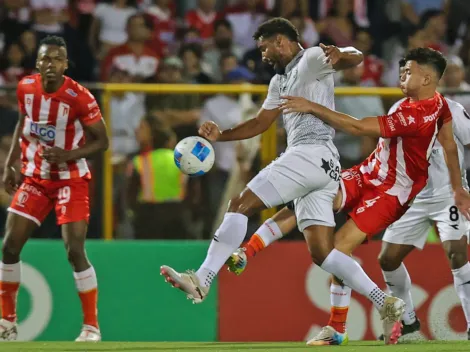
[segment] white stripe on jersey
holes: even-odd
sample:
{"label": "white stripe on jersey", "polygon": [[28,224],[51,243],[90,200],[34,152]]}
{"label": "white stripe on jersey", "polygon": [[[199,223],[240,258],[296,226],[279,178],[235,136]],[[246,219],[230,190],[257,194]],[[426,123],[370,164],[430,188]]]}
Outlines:
{"label": "white stripe on jersey", "polygon": [[24,103],[26,112],[28,117],[25,118],[25,124],[23,132],[24,137],[29,141],[29,144],[25,154],[28,161],[25,173],[25,176],[33,176],[35,168],[34,157],[36,153],[37,149],[36,141],[30,138],[31,126],[30,121],[31,121],[29,117],[32,116],[32,112],[34,100],[34,94],[25,94],[24,99]]}
{"label": "white stripe on jersey", "polygon": [[[41,125],[45,125],[48,123],[48,119],[50,111],[50,107],[52,99],[50,98],[48,99],[43,96],[41,98],[41,102],[39,114],[39,124]],[[49,179],[50,177],[50,165],[46,160],[42,158],[41,161],[40,174],[42,179]],[[36,143],[41,143],[38,139]]]}
{"label": "white stripe on jersey", "polygon": [[[70,109],[70,105],[60,102],[58,108],[56,123],[56,129],[55,146],[65,150],[66,136],[66,129],[68,121]],[[59,179],[70,179],[70,172],[67,163],[62,163],[58,165],[59,169]]]}
{"label": "white stripe on jersey", "polygon": [[409,198],[409,196],[412,190],[413,182],[409,177],[406,171],[406,163],[404,158],[403,145],[402,137],[397,137],[397,153],[396,178],[394,186],[390,189],[386,191],[386,193],[393,196],[397,196],[400,204],[405,204]]}
{"label": "white stripe on jersey", "polygon": [[[74,124],[75,132],[75,133],[73,141],[72,149],[74,149],[78,148],[78,144],[82,138],[84,134],[83,127],[79,120],[76,120]],[[76,161],[80,177],[84,177],[89,171],[88,166],[86,160],[83,158]]]}

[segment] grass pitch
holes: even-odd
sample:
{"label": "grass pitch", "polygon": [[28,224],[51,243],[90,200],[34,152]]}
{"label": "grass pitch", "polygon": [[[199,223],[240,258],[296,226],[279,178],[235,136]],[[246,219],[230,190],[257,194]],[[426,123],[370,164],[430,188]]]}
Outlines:
{"label": "grass pitch", "polygon": [[220,351],[239,351],[243,352],[251,350],[258,352],[271,351],[293,351],[297,352],[304,351],[318,351],[322,350],[327,351],[331,349],[343,352],[398,351],[415,352],[436,352],[440,351],[465,352],[470,352],[470,341],[428,341],[408,343],[403,343],[393,346],[384,346],[382,343],[373,341],[355,341],[346,346],[338,346],[308,347],[303,343],[296,342],[276,343],[202,343],[158,342],[160,343],[144,342],[112,342],[90,343],[56,342],[8,342],[0,343],[0,351],[3,352],[30,352],[46,351],[51,352],[58,351],[67,352],[80,351],[84,352],[103,351],[119,351],[134,352],[154,351],[158,352],[165,351],[192,351],[190,352],[203,351],[213,352]]}

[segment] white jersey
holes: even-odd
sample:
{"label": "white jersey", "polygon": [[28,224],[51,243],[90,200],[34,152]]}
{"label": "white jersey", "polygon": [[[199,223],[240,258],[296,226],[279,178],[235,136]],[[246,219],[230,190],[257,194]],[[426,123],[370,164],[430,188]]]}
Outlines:
{"label": "white jersey", "polygon": [[[436,139],[429,161],[430,163],[428,180],[427,184],[416,197],[414,201],[424,201],[432,199],[453,197],[453,193],[442,147]],[[462,105],[446,97],[452,116],[453,126],[453,130],[458,150],[459,162],[462,175],[462,183],[468,190],[464,160],[464,146],[470,144],[470,117]],[[393,113],[404,99],[395,103],[389,110],[389,114]]]}
{"label": "white jersey", "polygon": [[[326,57],[323,51],[320,47],[312,47],[312,48],[301,50],[286,67],[284,74],[277,74],[272,78],[270,83],[267,97],[263,105],[263,109],[270,110],[278,108],[281,103],[280,97],[285,95],[298,96],[320,104],[334,110],[334,79],[333,74],[335,71],[330,63],[326,63]],[[288,147],[304,144],[315,144],[326,145],[333,153],[338,158],[338,153],[332,141],[334,136],[334,129],[313,115],[302,113],[293,112],[283,114],[283,120],[287,135],[287,141]]]}

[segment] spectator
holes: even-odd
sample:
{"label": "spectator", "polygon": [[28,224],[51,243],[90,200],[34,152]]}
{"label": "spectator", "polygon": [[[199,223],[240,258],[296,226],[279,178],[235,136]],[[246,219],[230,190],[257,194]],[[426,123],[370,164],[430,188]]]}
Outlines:
{"label": "spectator", "polygon": [[353,4],[353,0],[335,0],[331,9],[327,17],[319,22],[317,25],[317,29],[320,34],[320,42],[327,44],[332,44],[341,47],[345,47],[353,45],[353,41],[355,32],[356,25],[354,19]]}
{"label": "spectator", "polygon": [[[377,142],[376,138],[366,137],[359,138],[339,131],[337,131],[335,137],[335,143],[341,156],[342,168],[348,168],[356,164],[361,160],[368,156],[373,150]],[[345,113],[360,119],[369,116],[377,116],[384,115],[385,111],[380,96],[337,96],[335,99],[335,106],[337,111]],[[363,76],[364,66],[362,63],[355,67],[342,71],[342,78],[339,86],[353,87],[359,85]]]}
{"label": "spectator", "polygon": [[7,47],[20,36],[22,32],[28,28],[30,23],[32,14],[29,6],[28,5],[28,0],[4,0],[3,2],[0,25],[0,33],[5,34],[3,46],[0,46],[0,53],[4,47]]}
{"label": "spectator", "polygon": [[141,82],[145,80],[150,80],[155,79],[159,62],[159,57],[155,51],[146,43],[150,36],[150,28],[143,15],[133,15],[128,20],[127,27],[128,39],[127,43],[112,49],[103,61],[101,67],[101,81],[108,81],[111,67],[116,66],[121,68],[133,76],[133,82]]}
{"label": "spectator", "polygon": [[367,29],[362,28],[357,31],[354,46],[356,48],[362,52],[364,56],[363,65],[364,63],[364,71],[363,75],[361,79],[361,86],[382,86],[382,76],[384,72],[384,65],[383,61],[374,55],[370,52],[373,44],[373,40],[371,35]]}
{"label": "spectator", "polygon": [[135,1],[129,0],[115,0],[110,3],[98,3],[94,11],[94,16],[89,33],[89,45],[96,58],[100,60],[105,57],[109,50],[117,46],[124,44],[128,39],[126,28],[129,18],[137,12]]}
{"label": "spectator", "polygon": [[[135,133],[141,121],[145,114],[145,95],[130,92],[114,93],[111,99],[112,152],[113,158],[120,159],[125,158],[138,151],[138,146]],[[113,66],[110,73],[109,83],[133,83],[133,76],[123,68],[117,66]]]}
{"label": "spectator", "polygon": [[315,24],[311,18],[307,17],[303,17],[300,11],[294,11],[287,17],[299,31],[301,38],[301,43],[304,48],[308,48],[316,45],[319,41],[319,35],[316,29]]}
{"label": "spectator", "polygon": [[442,52],[447,54],[448,48],[445,39],[447,28],[446,18],[444,12],[437,10],[429,10],[422,15],[421,22],[421,27],[423,30],[423,34],[425,41],[426,46]]}
{"label": "spectator", "polygon": [[420,23],[420,19],[427,11],[432,10],[437,10],[445,12],[443,13],[448,13],[450,2],[450,0],[401,0],[401,6],[402,16],[412,25],[416,26]]}
{"label": "spectator", "polygon": [[258,0],[240,0],[240,4],[237,6],[227,10],[226,15],[226,19],[231,23],[233,30],[233,41],[242,47],[244,52],[245,51],[249,50],[256,46],[252,38],[253,33],[254,33],[259,25],[267,19],[263,2]]}
{"label": "spectator", "polygon": [[19,43],[12,43],[7,49],[6,54],[4,58],[2,58],[1,69],[1,74],[4,80],[8,84],[16,84],[25,76],[31,74],[31,70],[25,69],[24,64],[25,59],[25,55],[24,51],[22,47]]}
{"label": "spectator", "polygon": [[35,69],[37,50],[37,44],[36,35],[33,31],[27,30],[22,33],[20,37],[20,42],[25,54],[24,62],[24,66],[26,69],[33,70]]}
{"label": "spectator", "polygon": [[225,53],[233,53],[239,61],[243,56],[243,48],[233,43],[233,32],[231,23],[225,19],[215,21],[214,26],[214,48],[207,50],[204,54],[204,61],[210,69],[210,75],[214,81],[221,81],[222,77],[220,71],[220,58]]}
{"label": "spectator", "polygon": [[[163,123],[169,125],[175,132],[178,140],[191,136],[197,135],[197,123],[200,117],[200,109],[199,96],[192,94],[159,94],[157,95],[148,95],[146,101],[147,111],[153,116],[158,119]],[[177,57],[169,57],[164,60],[158,76],[158,83],[180,84],[185,82],[183,78],[183,72],[184,66],[181,60]]]}
{"label": "spectator", "polygon": [[149,6],[145,11],[145,14],[149,16],[153,24],[153,38],[156,43],[160,43],[162,47],[162,53],[167,54],[167,47],[173,43],[176,39],[175,35],[176,35],[177,24],[174,16],[175,14],[173,10],[170,5],[171,0],[153,0],[153,5]]}
{"label": "spectator", "polygon": [[[457,56],[453,56],[448,59],[447,67],[443,77],[443,85],[447,88],[451,90],[464,91],[470,91],[470,84],[465,81],[465,68],[462,59]],[[470,111],[470,95],[466,94],[454,94],[456,95],[449,94],[445,94],[450,98],[462,104],[467,111]]]}
{"label": "spectator", "polygon": [[[229,177],[231,171],[237,161],[237,142],[216,142],[213,144],[215,152],[215,163],[213,168],[206,178],[205,183],[205,194],[204,198],[207,203],[208,211],[206,215],[205,228],[204,233],[211,233],[214,220],[218,212],[225,189],[226,183]],[[199,122],[201,124],[207,121],[213,121],[218,125],[221,130],[226,130],[238,125],[242,122],[242,108],[236,95],[219,94],[207,99],[201,113],[201,118]],[[237,67],[226,74],[226,83],[239,84],[253,80],[255,76],[251,71],[243,67]]]}
{"label": "spectator", "polygon": [[235,70],[238,66],[238,61],[236,57],[233,53],[225,53],[220,59],[219,63],[220,67],[219,69],[221,73],[222,79],[224,82],[226,79],[226,75],[231,71]]}
{"label": "spectator", "polygon": [[220,16],[215,10],[215,0],[198,0],[198,6],[196,9],[188,11],[185,17],[187,27],[192,27],[197,29],[200,33],[201,38],[206,39],[212,38],[214,30],[214,24],[215,20]]}
{"label": "spectator", "polygon": [[186,194],[187,177],[181,173],[174,163],[174,150],[176,139],[174,133],[152,117],[146,117],[141,123],[137,134],[140,147],[140,154],[134,157],[129,167],[128,173],[129,177],[127,189],[127,202],[131,211],[130,213],[133,220],[136,239],[173,239],[184,238],[189,233],[185,225],[187,221],[187,210],[184,202]]}
{"label": "spectator", "polygon": [[68,0],[30,0],[30,6],[33,12],[33,28],[36,32],[39,40],[48,35],[59,35],[63,34],[64,26],[68,19]]}
{"label": "spectator", "polygon": [[387,68],[382,78],[385,85],[393,87],[397,87],[399,83],[399,60],[404,57],[407,52],[415,48],[420,47],[425,47],[424,31],[420,29],[416,28],[411,32],[407,38],[405,47],[400,44],[390,48],[388,51],[392,53],[392,54],[388,61]]}
{"label": "spectator", "polygon": [[207,74],[203,72],[201,60],[202,60],[203,50],[202,46],[196,43],[191,43],[183,46],[180,50],[179,57],[182,59],[184,67],[184,79],[190,83],[203,84],[208,84],[212,83],[211,78]]}

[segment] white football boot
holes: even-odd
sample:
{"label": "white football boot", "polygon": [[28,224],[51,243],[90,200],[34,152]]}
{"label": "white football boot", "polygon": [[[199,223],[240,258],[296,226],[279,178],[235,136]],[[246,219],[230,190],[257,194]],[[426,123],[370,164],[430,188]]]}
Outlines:
{"label": "white football boot", "polygon": [[384,305],[380,311],[382,322],[383,331],[384,339],[385,344],[397,344],[398,339],[401,335],[401,331],[402,325],[401,319],[405,309],[405,302],[398,298],[390,296],[385,297]]}
{"label": "white football boot", "polygon": [[18,333],[17,330],[17,323],[11,322],[5,319],[1,319],[0,322],[0,341],[15,341],[17,338]]}
{"label": "white football boot", "polygon": [[160,269],[160,273],[165,277],[165,281],[171,284],[172,286],[177,288],[186,293],[187,298],[193,301],[193,304],[198,304],[202,302],[207,295],[209,291],[209,287],[204,287],[200,285],[199,280],[196,275],[194,271],[188,271],[185,273],[179,273],[170,267],[163,265]]}
{"label": "white football boot", "polygon": [[100,342],[101,340],[101,335],[100,330],[93,326],[84,324],[81,331],[80,335],[74,340],[77,342]]}

